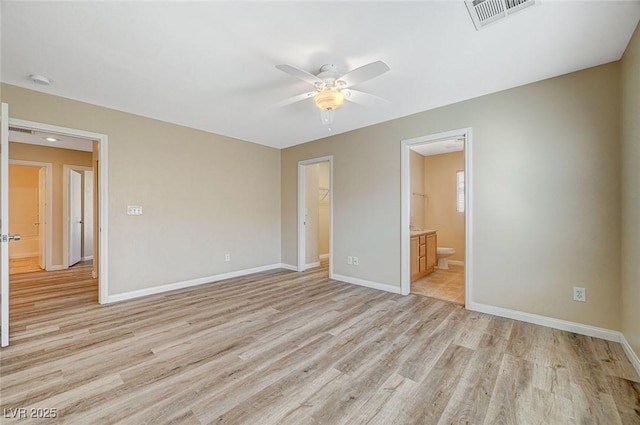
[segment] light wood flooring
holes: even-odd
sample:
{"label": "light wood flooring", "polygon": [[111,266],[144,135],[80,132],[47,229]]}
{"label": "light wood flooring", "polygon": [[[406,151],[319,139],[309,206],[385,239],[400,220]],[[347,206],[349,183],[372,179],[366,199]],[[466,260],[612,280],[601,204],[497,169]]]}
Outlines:
{"label": "light wood flooring", "polygon": [[[109,305],[98,305],[95,281],[90,278],[91,266],[80,266],[69,271],[26,275],[12,281],[12,345],[0,351],[0,379],[2,423],[137,424],[398,424],[640,424],[640,381],[619,344],[466,310],[455,304],[417,295],[401,296],[329,280],[325,267],[301,273],[277,270]],[[57,419],[10,419],[5,416],[24,407],[30,416],[32,407],[56,409]]]}
{"label": "light wood flooring", "polygon": [[445,270],[436,268],[435,271],[426,276],[411,283],[410,292],[414,294],[423,295],[464,305],[465,301],[464,276],[464,266],[449,264],[449,268]]}
{"label": "light wood flooring", "polygon": [[40,263],[40,259],[39,255],[34,257],[16,258],[9,260],[9,275],[17,274],[28,273],[42,271],[39,264]]}

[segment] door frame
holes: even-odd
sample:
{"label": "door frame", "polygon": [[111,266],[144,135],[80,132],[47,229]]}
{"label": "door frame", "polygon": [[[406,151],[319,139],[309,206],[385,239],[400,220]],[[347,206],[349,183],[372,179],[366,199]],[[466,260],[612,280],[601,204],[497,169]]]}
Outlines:
{"label": "door frame", "polygon": [[301,272],[306,270],[306,242],[305,219],[305,211],[306,189],[305,184],[306,166],[325,162],[329,162],[329,277],[333,279],[333,211],[334,207],[333,188],[333,155],[331,155],[298,161],[298,219],[297,228],[298,236],[297,271]]}
{"label": "door frame", "polygon": [[458,129],[409,139],[401,141],[401,250],[401,295],[408,295],[410,291],[410,257],[409,253],[410,235],[410,177],[409,160],[411,147],[459,137],[465,137],[464,155],[465,173],[465,293],[465,309],[472,304],[472,271],[473,261],[472,238],[473,221],[472,182],[472,127]]}
{"label": "door frame", "polygon": [[9,246],[10,239],[4,240],[4,236],[10,237],[9,232],[8,185],[9,169],[8,171],[9,142],[8,138],[9,134],[9,109],[7,103],[1,102],[0,107],[0,214],[2,239],[0,241],[0,346],[5,347],[9,345],[10,341],[10,326],[9,301],[10,295],[9,272]]}
{"label": "door frame", "polygon": [[46,192],[45,193],[45,231],[44,258],[45,270],[49,271],[53,270],[52,255],[53,236],[52,229],[52,212],[53,192],[52,188],[53,174],[53,163],[31,161],[25,160],[9,159],[9,165],[17,165],[37,167],[45,169]]}
{"label": "door frame", "polygon": [[[65,164],[63,164],[63,193],[62,197],[63,201],[63,266],[65,269],[70,267],[69,261],[70,249],[70,238],[71,236],[69,226],[69,204],[70,200],[69,195],[69,172],[73,170],[76,171],[93,171],[93,167],[87,166],[80,166]],[[83,184],[82,189],[84,193],[84,174],[83,177]],[[92,203],[95,199],[91,199]],[[94,198],[96,195],[94,192]],[[83,209],[83,215],[84,213],[84,207]]]}
{"label": "door frame", "polygon": [[98,152],[100,164],[97,175],[94,171],[94,179],[98,178],[98,200],[99,204],[98,211],[98,232],[93,236],[99,238],[99,268],[98,272],[99,286],[98,302],[105,305],[108,301],[108,199],[108,135],[77,129],[53,125],[26,120],[9,118],[8,123],[12,126],[77,137],[93,140],[98,142]]}

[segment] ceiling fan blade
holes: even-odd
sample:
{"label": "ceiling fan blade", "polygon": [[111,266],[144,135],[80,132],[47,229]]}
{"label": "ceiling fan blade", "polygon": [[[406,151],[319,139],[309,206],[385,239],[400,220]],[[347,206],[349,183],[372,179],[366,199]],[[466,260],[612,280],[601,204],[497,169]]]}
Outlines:
{"label": "ceiling fan blade", "polygon": [[316,91],[311,91],[309,92],[293,96],[271,105],[271,107],[280,107],[295,103],[312,97],[318,92]]}
{"label": "ceiling fan blade", "polygon": [[354,103],[359,104],[365,106],[374,106],[374,107],[387,105],[390,102],[380,97],[363,92],[351,89],[346,89],[341,91],[345,94],[345,99]]}
{"label": "ceiling fan blade", "polygon": [[324,81],[312,74],[293,66],[285,64],[277,65],[276,64],[276,68],[296,78],[300,79],[313,85],[319,84],[324,85]]}
{"label": "ceiling fan blade", "polygon": [[344,82],[343,87],[348,87],[367,81],[383,74],[390,70],[389,66],[382,61],[377,61],[364,65],[349,72],[336,80]]}

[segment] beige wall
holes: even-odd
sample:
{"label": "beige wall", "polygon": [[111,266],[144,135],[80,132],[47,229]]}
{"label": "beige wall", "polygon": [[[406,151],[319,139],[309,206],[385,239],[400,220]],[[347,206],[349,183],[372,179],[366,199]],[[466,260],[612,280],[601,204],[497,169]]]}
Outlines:
{"label": "beige wall", "polygon": [[39,167],[34,167],[19,165],[9,165],[9,197],[10,201],[9,218],[9,234],[21,234],[21,240],[13,241],[9,244],[9,254],[10,258],[20,258],[39,255],[40,251],[39,242],[38,213],[39,199],[38,195],[39,191]]}
{"label": "beige wall", "polygon": [[[2,101],[8,103],[11,117],[90,131],[108,135],[109,249],[109,294],[116,294],[256,267],[280,263],[280,154],[279,150],[93,105],[3,84]],[[126,216],[126,205],[142,205],[143,216]],[[224,262],[225,253],[231,253],[231,262]]]}
{"label": "beige wall", "polygon": [[640,356],[640,260],[640,203],[640,26],[638,26],[632,39],[623,56],[621,72],[622,114],[622,253],[621,259],[622,277],[622,331],[637,355]]}
{"label": "beige wall", "polygon": [[[473,130],[473,241],[474,265],[470,278],[475,302],[613,329],[620,329],[620,275],[619,271],[620,245],[619,139],[619,112],[620,108],[619,63],[613,63],[474,99],[282,150],[282,261],[296,265],[296,174],[298,161],[328,155],[334,155],[334,273],[400,287],[400,140],[468,127]],[[572,302],[572,286],[587,287],[588,303]],[[359,255],[360,267],[346,266],[346,255]]]}
{"label": "beige wall", "polygon": [[53,194],[52,205],[52,266],[61,266],[63,262],[63,186],[64,182],[63,171],[63,165],[71,165],[91,167],[91,163],[92,153],[81,151],[48,147],[21,143],[17,140],[12,140],[9,149],[9,155],[10,159],[15,159],[31,161],[52,163],[53,173],[52,196]]}
{"label": "beige wall", "polygon": [[425,219],[425,229],[437,229],[437,246],[455,248],[455,254],[448,258],[451,260],[464,261],[465,225],[465,217],[464,212],[457,212],[457,171],[464,171],[464,151],[449,153],[424,157],[424,181],[425,193],[427,197]]}
{"label": "beige wall", "polygon": [[410,149],[409,165],[410,173],[410,228],[421,229],[425,229],[425,213],[426,197],[424,171],[424,157],[420,154]]}

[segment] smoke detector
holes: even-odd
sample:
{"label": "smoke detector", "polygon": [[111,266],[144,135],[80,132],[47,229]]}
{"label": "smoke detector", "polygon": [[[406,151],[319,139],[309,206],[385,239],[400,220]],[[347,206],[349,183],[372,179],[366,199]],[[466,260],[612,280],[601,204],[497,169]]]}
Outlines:
{"label": "smoke detector", "polygon": [[53,83],[53,80],[48,77],[42,75],[36,74],[31,74],[29,77],[34,83],[47,86]]}
{"label": "smoke detector", "polygon": [[541,0],[464,0],[477,31],[497,21],[508,17],[514,13],[539,3]]}

